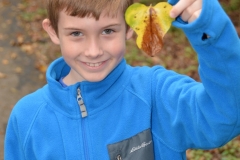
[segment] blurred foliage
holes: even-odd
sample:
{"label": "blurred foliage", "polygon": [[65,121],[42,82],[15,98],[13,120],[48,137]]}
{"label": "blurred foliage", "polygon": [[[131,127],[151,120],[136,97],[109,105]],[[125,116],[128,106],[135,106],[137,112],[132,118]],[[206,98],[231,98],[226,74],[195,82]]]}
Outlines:
{"label": "blurred foliage", "polygon": [[239,160],[240,158],[240,144],[239,142],[240,138],[238,137],[233,140],[229,142],[225,145],[217,149],[207,150],[188,150],[187,152],[187,156],[188,160]]}
{"label": "blurred foliage", "polygon": [[[188,75],[197,80],[200,81],[198,74],[198,65],[197,56],[194,50],[189,43],[183,32],[179,29],[172,27],[164,38],[164,46],[162,50],[158,55],[154,57],[150,57],[137,48],[135,42],[136,34],[132,39],[127,42],[127,51],[125,57],[128,63],[134,66],[139,65],[146,65],[150,66],[157,65],[161,65],[168,69],[174,70],[177,72]],[[31,46],[38,59],[36,63],[36,67],[42,72],[44,73],[48,65],[52,60],[61,55],[59,47],[52,44],[48,36],[41,28],[41,22],[46,16],[46,12],[43,8],[43,4],[39,1],[23,0],[23,4],[19,5],[20,12],[21,10],[20,18],[24,25],[27,31],[28,40],[27,44]],[[202,150],[187,150],[187,156],[188,160],[235,160],[240,159],[240,138],[236,138],[227,144],[220,148],[206,151]],[[222,4],[223,7],[228,14],[232,20],[238,32],[240,32],[240,0],[219,0]],[[154,4],[165,0],[138,0],[142,3],[147,5]]]}
{"label": "blurred foliage", "polygon": [[[239,12],[240,5],[240,1],[238,0],[231,0],[227,1],[221,0],[219,1],[222,2],[223,7],[225,11],[229,12],[232,11],[237,11],[238,10]],[[229,3],[226,3],[227,2]]]}
{"label": "blurred foliage", "polygon": [[18,8],[22,11],[20,15],[22,21],[27,22],[40,21],[41,23],[41,20],[47,16],[47,12],[42,3],[33,2],[30,0],[23,0],[22,3],[19,4]]}

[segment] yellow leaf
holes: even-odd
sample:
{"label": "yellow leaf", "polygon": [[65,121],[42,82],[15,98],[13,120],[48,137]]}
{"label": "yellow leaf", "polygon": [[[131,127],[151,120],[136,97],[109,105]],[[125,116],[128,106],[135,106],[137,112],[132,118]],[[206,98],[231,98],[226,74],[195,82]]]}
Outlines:
{"label": "yellow leaf", "polygon": [[158,53],[159,53],[163,46],[163,38],[171,26],[172,21],[175,21],[169,15],[170,9],[171,11],[172,6],[166,2],[160,2],[154,6],[150,5],[151,6],[145,6],[144,4],[136,3],[135,3],[128,8],[125,14],[125,18],[128,25],[135,31],[138,36],[136,42],[138,47],[148,54],[148,55],[153,56]]}

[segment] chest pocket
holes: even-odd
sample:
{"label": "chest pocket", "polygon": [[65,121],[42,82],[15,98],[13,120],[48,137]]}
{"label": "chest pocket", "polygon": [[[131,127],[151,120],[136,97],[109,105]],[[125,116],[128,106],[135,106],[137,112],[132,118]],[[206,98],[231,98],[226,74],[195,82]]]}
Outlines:
{"label": "chest pocket", "polygon": [[125,140],[112,144],[108,145],[108,149],[110,160],[154,160],[153,145],[152,137],[150,128],[144,131],[139,133],[136,135]]}

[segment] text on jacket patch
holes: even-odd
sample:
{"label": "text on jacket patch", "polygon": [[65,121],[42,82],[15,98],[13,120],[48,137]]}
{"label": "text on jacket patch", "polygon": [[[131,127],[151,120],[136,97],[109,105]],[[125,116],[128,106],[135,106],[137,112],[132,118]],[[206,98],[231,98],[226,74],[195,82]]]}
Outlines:
{"label": "text on jacket patch", "polygon": [[138,147],[133,147],[130,152],[131,153],[132,153],[138,150],[146,147],[152,143],[152,140],[148,142],[143,142],[142,144],[137,146]]}

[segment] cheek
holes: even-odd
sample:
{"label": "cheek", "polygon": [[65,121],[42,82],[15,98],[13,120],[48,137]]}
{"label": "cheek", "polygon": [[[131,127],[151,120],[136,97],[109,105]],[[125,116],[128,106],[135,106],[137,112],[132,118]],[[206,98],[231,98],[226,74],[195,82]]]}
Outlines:
{"label": "cheek", "polygon": [[65,57],[71,57],[72,53],[71,55],[72,50],[71,50],[67,47],[66,47],[63,45],[62,44],[60,48],[61,50],[62,56]]}
{"label": "cheek", "polygon": [[80,51],[78,50],[82,47],[80,47],[74,43],[71,42],[70,44],[68,41],[61,41],[61,45],[60,46],[62,54],[64,57],[72,57],[76,56],[76,54]]}
{"label": "cheek", "polygon": [[126,43],[125,39],[121,38],[123,39],[117,39],[119,40],[112,41],[107,44],[108,52],[113,53],[111,54],[115,54],[113,55],[117,57],[124,55],[126,47]]}

